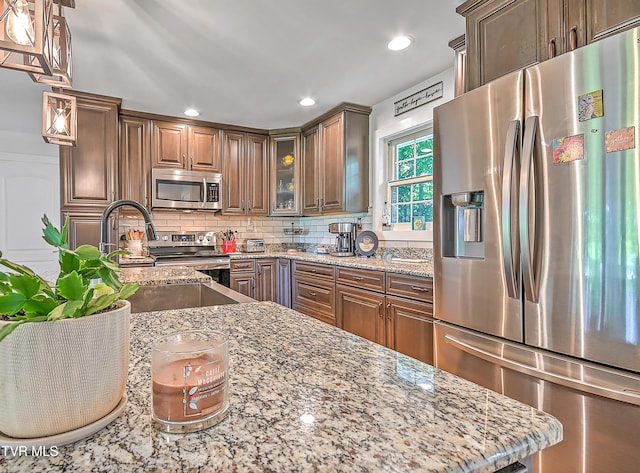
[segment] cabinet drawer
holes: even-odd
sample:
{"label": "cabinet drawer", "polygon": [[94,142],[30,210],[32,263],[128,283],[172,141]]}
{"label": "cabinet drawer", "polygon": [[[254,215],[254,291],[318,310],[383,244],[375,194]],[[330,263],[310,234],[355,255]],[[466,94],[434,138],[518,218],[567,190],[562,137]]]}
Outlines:
{"label": "cabinet drawer", "polygon": [[234,261],[234,260],[230,261],[230,270],[231,272],[254,271],[254,259],[248,260],[238,260]]}
{"label": "cabinet drawer", "polygon": [[333,282],[319,280],[315,278],[311,278],[296,276],[293,282],[293,309],[314,317],[329,323],[335,326],[335,286]]}
{"label": "cabinet drawer", "polygon": [[337,266],[336,269],[336,282],[349,285],[364,289],[368,289],[380,292],[385,292],[385,273],[380,271],[341,267]]}
{"label": "cabinet drawer", "polygon": [[293,268],[294,274],[309,275],[315,278],[321,278],[333,281],[334,279],[334,267],[331,265],[320,264],[300,261],[293,261]]}
{"label": "cabinet drawer", "polygon": [[386,273],[386,293],[390,295],[397,295],[406,297],[417,300],[429,302],[433,301],[433,282],[432,278],[426,278],[422,277],[391,273]]}

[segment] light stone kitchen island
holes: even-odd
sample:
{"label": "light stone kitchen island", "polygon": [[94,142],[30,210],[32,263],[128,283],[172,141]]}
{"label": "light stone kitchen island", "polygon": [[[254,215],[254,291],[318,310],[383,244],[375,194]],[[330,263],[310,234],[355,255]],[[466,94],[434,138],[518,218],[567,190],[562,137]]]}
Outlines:
{"label": "light stone kitchen island", "polygon": [[[562,440],[562,427],[556,418],[428,365],[271,302],[255,303],[133,314],[131,322],[131,357],[127,388],[128,400],[122,416],[89,438],[60,448],[57,457],[0,457],[1,471],[98,471],[121,472],[244,471],[267,472],[316,471],[325,472],[492,472]],[[230,413],[222,423],[203,431],[189,434],[165,434],[153,429],[150,422],[150,342],[163,334],[190,329],[218,329],[230,334]]]}

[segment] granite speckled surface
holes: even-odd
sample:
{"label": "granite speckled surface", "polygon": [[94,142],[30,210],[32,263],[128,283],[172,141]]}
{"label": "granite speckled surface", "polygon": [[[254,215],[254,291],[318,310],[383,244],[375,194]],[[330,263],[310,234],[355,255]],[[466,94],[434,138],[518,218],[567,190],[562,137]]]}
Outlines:
{"label": "granite speckled surface", "polygon": [[[16,471],[195,472],[380,472],[492,472],[557,442],[562,438],[560,423],[551,416],[462,379],[274,303],[266,302],[227,306],[132,314],[131,331],[132,348],[127,389],[129,399],[123,415],[88,439],[61,448],[57,457],[0,457],[0,470]],[[204,328],[220,329],[230,335],[230,413],[222,423],[203,431],[189,434],[164,434],[154,430],[150,423],[150,341],[172,331]]]}
{"label": "granite speckled surface", "polygon": [[186,284],[191,283],[207,282],[211,281],[211,277],[197,271],[192,268],[183,266],[163,266],[161,267],[154,267],[122,268],[119,274],[121,282],[136,282],[142,285]]}
{"label": "granite speckled surface", "polygon": [[268,252],[266,253],[250,253],[234,254],[230,255],[231,260],[238,259],[244,259],[274,257],[281,257],[293,260],[297,260],[358,268],[398,273],[424,277],[433,277],[434,272],[432,259],[426,260],[419,260],[419,263],[395,262],[390,259],[367,258],[359,256],[343,257],[339,257],[303,252],[292,254],[284,252]]}

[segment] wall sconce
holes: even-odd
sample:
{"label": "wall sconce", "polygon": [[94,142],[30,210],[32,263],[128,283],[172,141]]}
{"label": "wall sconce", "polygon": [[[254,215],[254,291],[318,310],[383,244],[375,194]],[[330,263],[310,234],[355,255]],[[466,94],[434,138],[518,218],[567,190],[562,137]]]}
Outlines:
{"label": "wall sconce", "polygon": [[57,0],[59,5],[59,14],[53,16],[53,39],[52,64],[51,62],[52,71],[51,75],[29,72],[30,77],[36,82],[48,84],[53,86],[68,87],[72,87],[72,61],[71,34],[66,19],[63,15],[62,11],[61,0]]}
{"label": "wall sconce", "polygon": [[0,66],[34,73],[52,75],[53,32],[53,0],[3,0],[0,12]]}
{"label": "wall sconce", "polygon": [[76,97],[45,91],[43,94],[43,106],[42,135],[44,140],[48,143],[69,146],[75,146],[77,134],[77,110]]}

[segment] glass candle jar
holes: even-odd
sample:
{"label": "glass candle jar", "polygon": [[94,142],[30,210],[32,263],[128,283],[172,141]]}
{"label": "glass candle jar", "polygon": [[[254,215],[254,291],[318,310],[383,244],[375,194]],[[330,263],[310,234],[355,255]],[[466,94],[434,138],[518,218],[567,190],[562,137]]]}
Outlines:
{"label": "glass candle jar", "polygon": [[180,433],[193,432],[213,426],[223,420],[229,409],[228,392],[228,336],[221,332],[204,330],[183,332],[167,335],[152,342],[151,347],[152,399],[152,425],[163,432]]}

